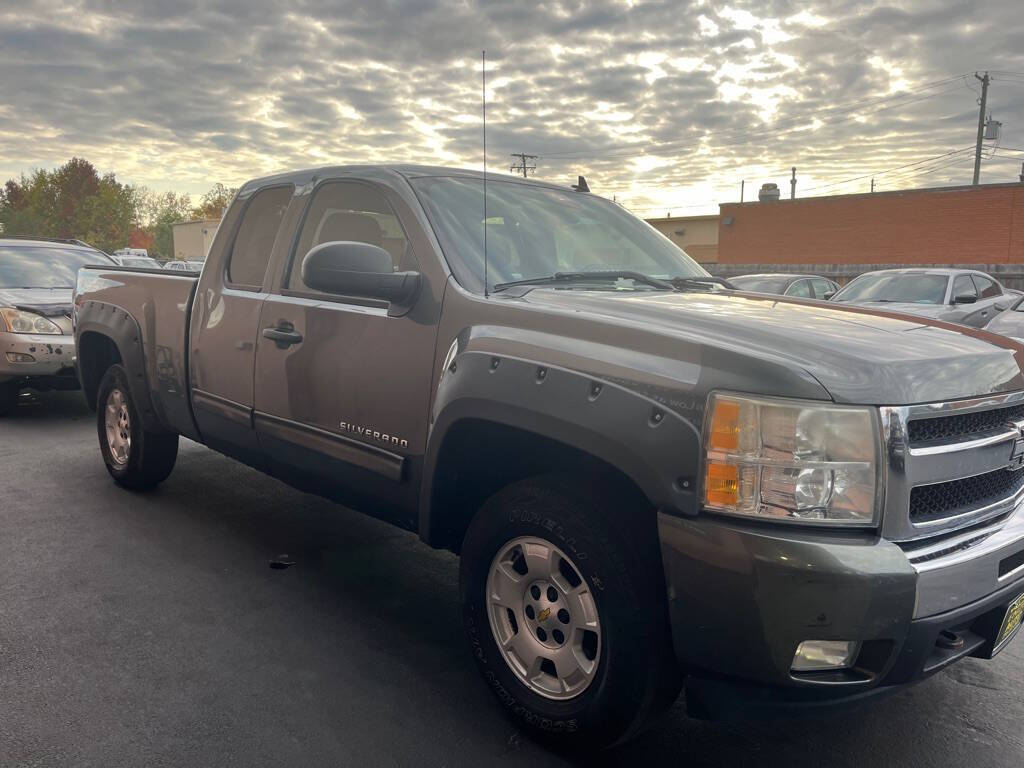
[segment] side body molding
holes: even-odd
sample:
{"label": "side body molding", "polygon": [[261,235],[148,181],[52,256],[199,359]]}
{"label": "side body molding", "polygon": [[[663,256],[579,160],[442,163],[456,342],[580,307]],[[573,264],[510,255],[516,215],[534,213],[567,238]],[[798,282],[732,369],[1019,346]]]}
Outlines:
{"label": "side body molding", "polygon": [[431,416],[420,505],[420,534],[429,543],[434,528],[431,521],[433,486],[440,451],[449,430],[460,421],[465,419],[492,421],[534,433],[592,455],[626,473],[659,510],[688,515],[698,512],[696,469],[699,465],[700,431],[691,422],[652,399],[598,377],[541,362],[480,351],[466,351],[454,357],[442,373]]}

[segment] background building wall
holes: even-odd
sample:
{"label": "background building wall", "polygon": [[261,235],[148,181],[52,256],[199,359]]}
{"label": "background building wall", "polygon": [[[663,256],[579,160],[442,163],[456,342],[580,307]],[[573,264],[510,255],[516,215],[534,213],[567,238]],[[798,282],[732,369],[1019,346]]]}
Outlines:
{"label": "background building wall", "polygon": [[785,200],[772,203],[729,203],[720,205],[718,265],[868,265],[1024,264],[1024,184],[974,186]]}
{"label": "background building wall", "polygon": [[185,260],[204,261],[211,245],[219,223],[219,219],[205,219],[178,223],[173,225],[173,235],[174,255],[176,259]]}
{"label": "background building wall", "polygon": [[650,224],[688,253],[692,258],[701,263],[715,263],[718,259],[719,215],[702,215],[685,217],[667,217],[647,219]]}

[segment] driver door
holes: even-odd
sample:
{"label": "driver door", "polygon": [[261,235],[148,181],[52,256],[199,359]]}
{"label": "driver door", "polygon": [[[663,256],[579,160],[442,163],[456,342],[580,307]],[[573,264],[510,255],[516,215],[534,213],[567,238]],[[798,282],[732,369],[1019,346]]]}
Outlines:
{"label": "driver door", "polygon": [[378,246],[390,253],[396,270],[419,270],[407,231],[414,224],[401,221],[395,210],[400,202],[385,186],[351,180],[327,180],[313,189],[294,250],[262,308],[256,360],[254,421],[259,439],[274,473],[291,484],[307,488],[406,527],[412,526],[410,509],[418,489],[411,480],[425,450],[428,408],[439,307],[425,284],[411,309],[401,317],[389,314],[387,302],[321,292],[305,284],[302,275],[302,259],[314,246],[330,241],[356,241]]}

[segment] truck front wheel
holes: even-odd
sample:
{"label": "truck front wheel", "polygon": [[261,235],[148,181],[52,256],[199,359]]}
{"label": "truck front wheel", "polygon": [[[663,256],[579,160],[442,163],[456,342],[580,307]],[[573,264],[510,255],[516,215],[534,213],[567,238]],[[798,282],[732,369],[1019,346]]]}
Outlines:
{"label": "truck front wheel", "polygon": [[566,478],[551,476],[517,482],[494,495],[473,519],[463,545],[460,576],[465,626],[479,667],[494,692],[515,718],[531,729],[583,747],[601,747],[623,741],[674,701],[680,689],[680,674],[672,654],[665,605],[665,589],[654,531],[642,532],[641,510],[616,509],[623,497]]}
{"label": "truck front wheel", "polygon": [[178,445],[178,434],[145,430],[128,385],[128,374],[122,365],[113,365],[107,370],[98,387],[97,402],[97,427],[100,446],[107,470],[117,483],[127,488],[138,490],[151,489],[168,477],[176,461]]}

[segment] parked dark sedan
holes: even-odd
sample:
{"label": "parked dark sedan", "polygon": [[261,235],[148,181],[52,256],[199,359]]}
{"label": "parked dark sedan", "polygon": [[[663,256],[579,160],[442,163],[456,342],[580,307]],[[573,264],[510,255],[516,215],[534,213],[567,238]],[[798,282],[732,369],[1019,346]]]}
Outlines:
{"label": "parked dark sedan", "polygon": [[753,292],[807,298],[828,299],[840,289],[835,282],[819,276],[782,273],[771,273],[769,274],[752,274],[729,278],[729,282],[740,290]]}

